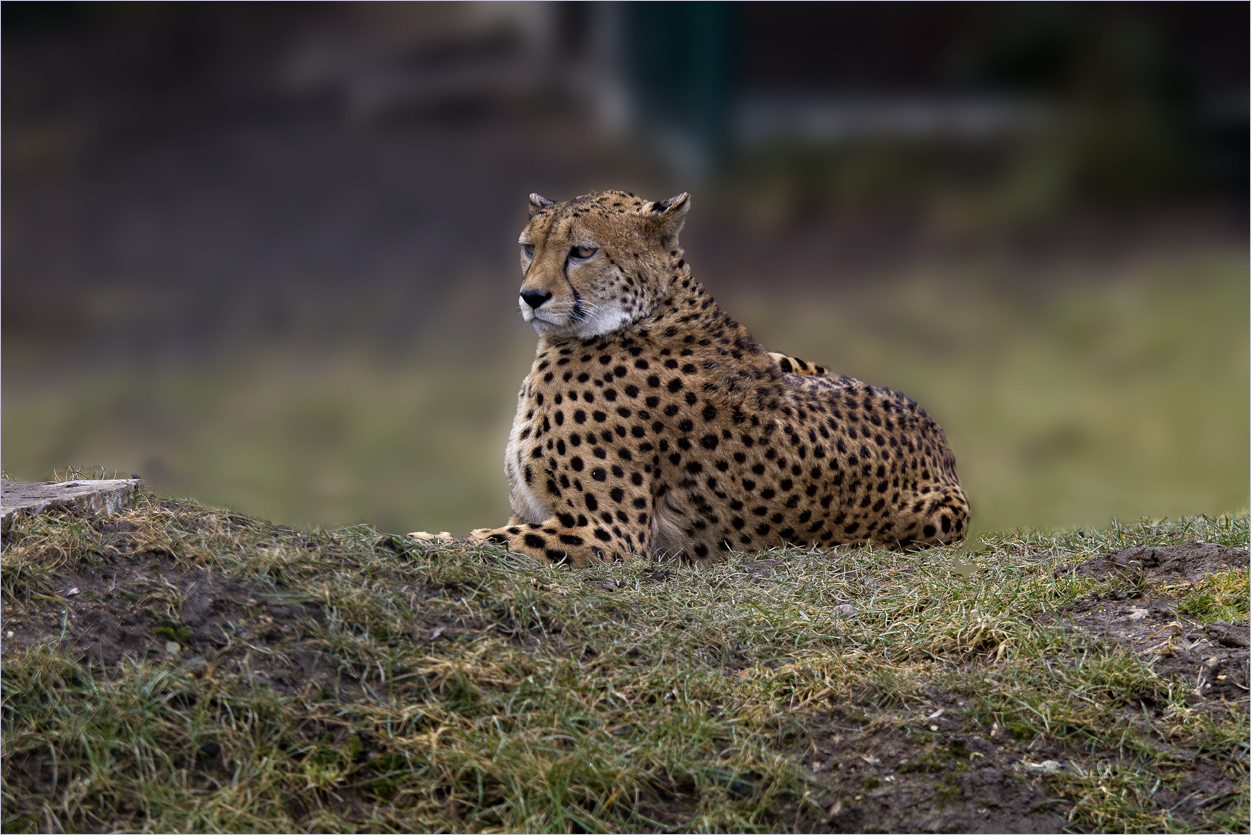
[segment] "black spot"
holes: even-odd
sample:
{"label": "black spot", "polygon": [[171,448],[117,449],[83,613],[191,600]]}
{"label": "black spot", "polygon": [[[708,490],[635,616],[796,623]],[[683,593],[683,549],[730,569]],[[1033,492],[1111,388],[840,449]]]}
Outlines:
{"label": "black spot", "polygon": [[559,538],[562,543],[570,545],[582,545],[584,541],[581,537],[571,534],[560,534]]}
{"label": "black spot", "polygon": [[601,468],[594,468],[591,472],[591,476],[594,480],[602,482],[606,480],[607,474],[605,470]]}
{"label": "black spot", "polygon": [[542,537],[532,533],[528,533],[523,537],[524,544],[533,548],[546,548],[546,542]]}
{"label": "black spot", "polygon": [[575,456],[570,459],[570,467],[575,471],[582,471],[584,464],[583,460],[579,456]]}

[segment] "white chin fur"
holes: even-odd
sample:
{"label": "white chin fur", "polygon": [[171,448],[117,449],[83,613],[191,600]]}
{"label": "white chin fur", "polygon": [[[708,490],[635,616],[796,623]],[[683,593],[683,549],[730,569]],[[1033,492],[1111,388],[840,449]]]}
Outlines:
{"label": "white chin fur", "polygon": [[524,320],[532,324],[538,334],[544,335],[588,338],[612,332],[627,324],[629,320],[628,314],[623,310],[597,308],[587,317],[571,323],[567,322],[557,323],[546,320],[536,311],[524,306],[521,312]]}

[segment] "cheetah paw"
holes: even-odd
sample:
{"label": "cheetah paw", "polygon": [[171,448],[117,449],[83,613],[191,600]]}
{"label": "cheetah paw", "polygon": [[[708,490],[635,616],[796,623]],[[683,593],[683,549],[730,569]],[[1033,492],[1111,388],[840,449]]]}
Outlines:
{"label": "cheetah paw", "polygon": [[416,531],[406,534],[407,538],[419,541],[451,542],[455,540],[449,532],[430,533],[425,531]]}
{"label": "cheetah paw", "polygon": [[503,545],[507,546],[510,541],[510,535],[504,530],[497,528],[483,528],[471,531],[466,539],[470,542]]}

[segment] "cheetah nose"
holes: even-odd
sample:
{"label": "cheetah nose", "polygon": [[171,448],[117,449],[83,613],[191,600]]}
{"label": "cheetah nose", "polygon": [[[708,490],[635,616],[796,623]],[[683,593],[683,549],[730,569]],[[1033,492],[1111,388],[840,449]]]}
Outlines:
{"label": "cheetah nose", "polygon": [[520,292],[520,298],[533,309],[537,309],[552,297],[552,292],[544,292],[533,290],[524,290]]}

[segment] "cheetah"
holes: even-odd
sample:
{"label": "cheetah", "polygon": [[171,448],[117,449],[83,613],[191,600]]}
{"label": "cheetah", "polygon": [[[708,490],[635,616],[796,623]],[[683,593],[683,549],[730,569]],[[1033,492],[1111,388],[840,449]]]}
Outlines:
{"label": "cheetah", "polygon": [[944,432],[915,401],[888,389],[875,387],[785,354],[768,352],[695,281],[677,240],[692,201],[686,192],[655,203],[621,191],[604,191],[560,203],[530,194],[528,223],[521,235],[519,313],[539,334],[536,358],[522,386],[504,460],[513,515],[506,526],[473,530],[470,540],[496,542],[545,562],[583,567],[595,562],[672,557],[699,564],[720,560],[730,551],[750,552],[786,544],[819,549],[852,542],[890,548],[928,546],[961,541],[971,515]]}

